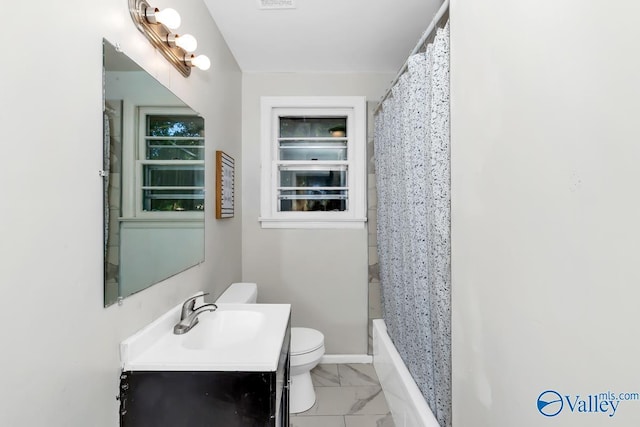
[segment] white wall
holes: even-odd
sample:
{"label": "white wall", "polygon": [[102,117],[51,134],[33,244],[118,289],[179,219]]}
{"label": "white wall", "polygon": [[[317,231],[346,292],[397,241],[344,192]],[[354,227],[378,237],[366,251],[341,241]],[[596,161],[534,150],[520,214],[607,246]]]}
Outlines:
{"label": "white wall", "polygon": [[640,57],[638,53],[640,3],[629,0],[611,2],[572,0],[557,2],[494,0],[451,0],[452,250],[453,326],[453,398],[454,426],[503,427],[550,426],[634,426],[640,424],[640,402],[621,402],[614,417],[596,413],[571,413],[566,401],[562,413],[549,419],[537,412],[536,402],[540,393],[551,388],[574,399],[603,392],[640,392],[638,325],[640,321],[640,272],[638,265],[640,226],[638,118],[640,114]]}
{"label": "white wall", "polygon": [[394,76],[385,74],[332,74],[244,73],[243,78],[243,144],[242,184],[243,190],[243,280],[259,282],[259,302],[284,302],[292,304],[292,325],[316,328],[324,333],[327,354],[367,354],[367,282],[368,278],[367,247],[367,226],[359,230],[295,230],[261,229],[258,219],[260,215],[260,96],[294,96],[298,95],[319,96],[366,96],[372,108],[380,98]]}
{"label": "white wall", "polygon": [[[16,427],[46,426],[51,427],[117,426],[118,422],[117,401],[119,366],[118,343],[200,288],[217,295],[227,283],[241,279],[240,217],[224,221],[214,221],[213,197],[206,198],[206,262],[126,300],[123,306],[102,307],[102,179],[97,175],[102,163],[102,37],[121,44],[124,51],[205,117],[207,130],[207,184],[210,195],[214,187],[214,151],[221,148],[240,161],[241,74],[201,0],[186,0],[175,6],[181,12],[184,28],[200,39],[200,51],[213,59],[211,72],[196,71],[186,80],[158,54],[132,24],[126,0],[103,0],[98,7],[88,8],[85,1],[71,0],[53,5],[49,2],[14,2],[3,4],[4,30],[15,39],[11,54],[3,54],[0,83],[0,124],[4,137],[4,155],[0,157],[0,174],[3,184],[0,224],[0,286],[2,293],[0,304],[3,379],[0,383],[0,425]],[[165,7],[169,0],[158,0],[153,5]]]}

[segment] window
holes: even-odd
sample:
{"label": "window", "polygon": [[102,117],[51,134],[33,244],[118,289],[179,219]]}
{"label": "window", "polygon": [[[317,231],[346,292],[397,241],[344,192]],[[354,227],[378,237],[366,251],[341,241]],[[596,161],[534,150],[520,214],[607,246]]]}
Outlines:
{"label": "window", "polygon": [[204,209],[204,118],[194,115],[192,110],[185,108],[155,108],[139,108],[139,118],[138,159],[136,163],[136,210],[138,216],[151,216],[164,217],[177,216],[181,218],[188,217],[201,216]]}
{"label": "window", "polygon": [[366,103],[364,97],[262,97],[262,152],[261,225],[266,228],[328,228],[363,227],[366,220],[366,172],[365,167],[366,145]]}

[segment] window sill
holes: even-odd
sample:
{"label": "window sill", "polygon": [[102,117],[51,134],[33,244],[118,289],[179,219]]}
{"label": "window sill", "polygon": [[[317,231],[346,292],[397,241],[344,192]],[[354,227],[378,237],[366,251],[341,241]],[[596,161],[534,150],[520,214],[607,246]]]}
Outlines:
{"label": "window sill", "polygon": [[147,228],[152,229],[159,229],[163,228],[170,229],[176,229],[178,228],[183,229],[204,228],[204,218],[150,218],[120,217],[118,220],[123,228],[132,228],[143,229]]}
{"label": "window sill", "polygon": [[306,219],[289,219],[259,218],[262,228],[279,229],[363,229],[368,218],[346,219],[312,220]]}
{"label": "window sill", "polygon": [[128,221],[132,222],[136,221],[145,222],[150,222],[157,221],[161,222],[165,221],[169,222],[174,221],[181,222],[198,221],[202,222],[205,218],[205,214],[203,210],[198,211],[165,211],[139,212],[134,216],[125,216],[118,218],[122,221]]}

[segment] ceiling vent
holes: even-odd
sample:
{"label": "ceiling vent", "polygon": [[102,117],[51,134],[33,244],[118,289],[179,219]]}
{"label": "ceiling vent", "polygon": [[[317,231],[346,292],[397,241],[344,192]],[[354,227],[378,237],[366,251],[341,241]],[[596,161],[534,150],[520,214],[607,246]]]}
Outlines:
{"label": "ceiling vent", "polygon": [[258,4],[260,9],[295,9],[296,7],[295,0],[258,0]]}

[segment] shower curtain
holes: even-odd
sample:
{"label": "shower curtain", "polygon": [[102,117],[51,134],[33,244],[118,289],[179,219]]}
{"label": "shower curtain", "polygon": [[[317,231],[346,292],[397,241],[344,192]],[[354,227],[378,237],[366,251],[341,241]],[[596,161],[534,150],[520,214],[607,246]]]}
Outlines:
{"label": "shower curtain", "polygon": [[434,42],[426,47],[426,51],[412,56],[408,59],[407,71],[401,76],[375,117],[374,130],[375,167],[378,201],[378,219],[377,232],[384,319],[390,336],[430,407],[442,427],[451,426],[451,326],[450,303],[450,170],[449,147],[449,23],[445,27],[438,30]]}
{"label": "shower curtain", "polygon": [[109,175],[110,169],[110,155],[111,157],[110,148],[111,143],[110,124],[110,119],[108,114],[104,111],[103,116],[103,169],[104,173],[103,190],[103,231],[104,257],[105,261],[107,258],[109,235],[110,208],[109,203],[109,193],[110,179]]}

